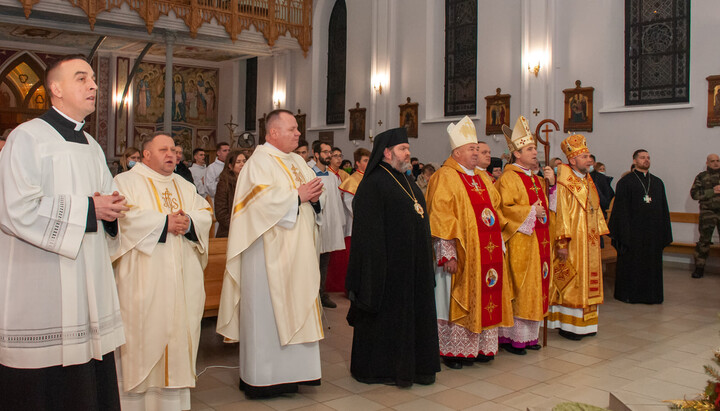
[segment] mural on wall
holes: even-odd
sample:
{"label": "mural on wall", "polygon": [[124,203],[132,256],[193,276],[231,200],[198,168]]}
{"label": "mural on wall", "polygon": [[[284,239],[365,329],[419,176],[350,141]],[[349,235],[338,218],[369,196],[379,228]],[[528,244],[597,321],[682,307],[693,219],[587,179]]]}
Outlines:
{"label": "mural on wall", "polygon": [[[185,149],[191,152],[193,144],[198,136],[199,128],[203,129],[204,137],[210,134],[214,136],[217,123],[217,104],[218,70],[198,67],[173,66],[172,109],[173,135],[183,139],[187,139],[189,146]],[[133,80],[134,100],[134,122],[136,126],[161,128],[164,120],[165,65],[157,63],[141,63]]]}

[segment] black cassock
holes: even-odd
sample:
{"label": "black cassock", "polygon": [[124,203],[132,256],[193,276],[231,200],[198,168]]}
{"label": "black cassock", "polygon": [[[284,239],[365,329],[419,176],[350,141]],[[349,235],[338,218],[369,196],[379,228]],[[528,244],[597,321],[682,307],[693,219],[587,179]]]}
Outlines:
{"label": "black cassock", "polygon": [[672,242],[672,232],[668,206],[663,181],[649,172],[645,175],[636,170],[617,181],[615,201],[609,222],[610,235],[618,254],[614,297],[618,300],[630,303],[658,304],[663,302],[663,267],[662,257],[663,249]]}
{"label": "black cassock", "polygon": [[[351,304],[347,321],[354,329],[351,363],[351,373],[357,380],[367,383],[389,383],[407,387],[413,383],[434,383],[435,372],[440,371],[438,335],[434,293],[434,273],[429,222],[423,194],[413,181],[383,162],[364,177],[356,193],[353,203],[354,216],[352,242],[346,284]],[[424,218],[417,213],[410,195],[410,189],[423,209]]]}

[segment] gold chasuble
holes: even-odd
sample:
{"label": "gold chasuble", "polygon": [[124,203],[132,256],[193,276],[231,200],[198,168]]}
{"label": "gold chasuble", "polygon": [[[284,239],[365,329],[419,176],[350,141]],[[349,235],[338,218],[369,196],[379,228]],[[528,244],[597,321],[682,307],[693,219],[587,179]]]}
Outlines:
{"label": "gold chasuble", "polygon": [[345,180],[344,179],[338,188],[342,191],[348,193],[354,196],[361,181],[364,175],[364,173],[360,171],[357,171],[352,174],[348,176]]}
{"label": "gold chasuble", "polygon": [[568,259],[564,262],[555,257],[553,286],[551,291],[552,303],[571,308],[583,308],[586,321],[597,317],[597,304],[603,303],[602,264],[601,260],[600,237],[609,232],[599,204],[599,197],[592,179],[587,175],[583,178],[578,177],[568,165],[563,164],[558,167],[557,212],[555,232],[556,247],[569,249]]}
{"label": "gold chasuble", "polygon": [[[240,328],[239,311],[242,277],[257,275],[253,272],[241,272],[241,261],[244,252],[258,239],[263,241],[268,284],[280,345],[299,344],[318,341],[323,338],[318,291],[320,277],[316,246],[318,239],[318,227],[315,213],[308,201],[299,205],[297,188],[315,178],[315,174],[300,156],[294,153],[284,153],[269,145],[257,146],[238,178],[230,225],[226,267],[221,295],[217,326],[217,332],[232,340],[238,340]],[[294,206],[298,216],[292,226],[284,224],[282,220]],[[320,203],[325,203],[322,195]]]}
{"label": "gold chasuble", "polygon": [[428,186],[427,201],[432,236],[445,240],[455,240],[458,265],[457,272],[452,275],[450,306],[450,322],[457,324],[474,333],[481,333],[483,329],[513,325],[511,302],[512,290],[507,277],[503,254],[501,230],[506,221],[498,211],[501,200],[488,175],[484,171],[472,176],[465,174],[458,162],[450,157],[432,177]]}
{"label": "gold chasuble", "polygon": [[[118,219],[121,236],[120,248],[113,258],[123,321],[125,327],[126,343],[120,350],[124,391],[142,393],[152,387],[171,388],[194,387],[196,378],[196,360],[205,298],[203,270],[207,263],[209,230],[212,224],[211,206],[197,192],[195,187],[177,174],[163,176],[140,162],[128,172],[119,174],[115,179],[119,192],[126,197],[129,209],[124,218]],[[181,210],[190,217],[197,241],[191,241],[186,236],[167,233],[164,242],[159,242],[169,214]]]}
{"label": "gold chasuble", "polygon": [[[508,164],[495,185],[502,198],[500,212],[507,222],[503,230],[503,236],[506,243],[509,269],[508,278],[512,281],[513,291],[513,315],[518,318],[541,322],[548,310],[549,302],[549,286],[552,276],[552,244],[550,235],[553,216],[548,207],[548,201],[545,192],[545,180],[534,175],[527,175],[523,169],[514,164]],[[539,199],[547,211],[549,218],[538,218],[533,226],[532,235],[527,235],[518,231],[532,211],[532,205]]]}

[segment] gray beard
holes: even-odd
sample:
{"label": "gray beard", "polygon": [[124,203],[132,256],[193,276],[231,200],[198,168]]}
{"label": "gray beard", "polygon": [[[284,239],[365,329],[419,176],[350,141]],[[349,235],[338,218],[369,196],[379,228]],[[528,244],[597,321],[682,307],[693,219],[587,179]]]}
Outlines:
{"label": "gray beard", "polygon": [[401,173],[405,173],[407,171],[412,169],[412,164],[408,161],[409,162],[404,162],[393,154],[392,153],[391,163],[390,161],[391,166]]}

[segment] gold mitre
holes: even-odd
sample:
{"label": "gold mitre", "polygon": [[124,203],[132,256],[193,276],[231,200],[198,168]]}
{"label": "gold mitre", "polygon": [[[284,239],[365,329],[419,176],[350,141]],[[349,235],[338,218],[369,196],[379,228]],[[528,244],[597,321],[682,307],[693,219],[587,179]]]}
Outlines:
{"label": "gold mitre", "polygon": [[450,139],[450,143],[453,150],[464,145],[472,143],[478,143],[478,141],[475,127],[471,119],[467,115],[457,123],[450,123],[447,128]]}
{"label": "gold mitre", "polygon": [[505,125],[502,125],[502,129],[506,139],[510,152],[518,151],[529,145],[537,145],[535,138],[530,130],[527,120],[524,116],[520,116],[516,122],[514,129],[511,129]]}
{"label": "gold mitre", "polygon": [[563,152],[566,156],[568,160],[575,157],[580,154],[589,152],[586,142],[586,138],[580,134],[575,134],[567,137],[561,144],[561,148]]}

